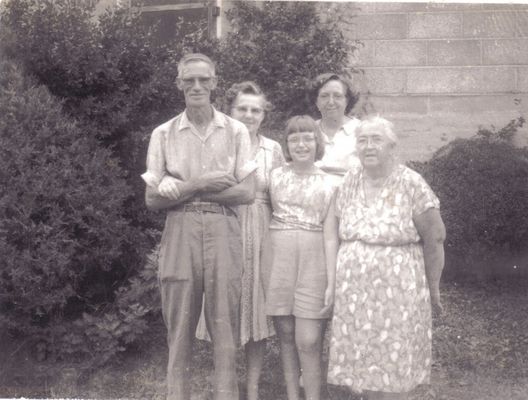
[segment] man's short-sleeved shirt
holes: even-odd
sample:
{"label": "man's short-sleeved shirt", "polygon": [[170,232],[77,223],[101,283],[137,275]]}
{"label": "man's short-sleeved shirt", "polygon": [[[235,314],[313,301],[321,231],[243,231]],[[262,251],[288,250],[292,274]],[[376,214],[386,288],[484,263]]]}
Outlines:
{"label": "man's short-sleeved shirt", "polygon": [[154,129],[150,140],[147,157],[147,171],[141,176],[149,186],[157,188],[163,177],[169,175],[183,181],[198,177],[208,172],[219,171],[230,173],[240,182],[255,170],[255,164],[250,159],[250,140],[248,131],[244,124],[218,111],[213,108],[213,118],[207,129],[206,133],[202,136],[190,122],[185,111],[179,115]]}

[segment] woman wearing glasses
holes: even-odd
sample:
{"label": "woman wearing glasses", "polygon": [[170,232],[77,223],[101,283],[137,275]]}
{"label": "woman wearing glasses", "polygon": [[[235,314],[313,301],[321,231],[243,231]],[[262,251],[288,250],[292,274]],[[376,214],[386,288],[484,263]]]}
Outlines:
{"label": "woman wearing glasses", "polygon": [[356,154],[355,137],[355,130],[360,121],[348,115],[358,100],[358,96],[353,92],[347,79],[340,75],[332,73],[327,73],[317,76],[312,83],[312,96],[317,108],[321,115],[321,119],[316,122],[322,134],[325,146],[325,155],[316,165],[326,172],[334,176],[336,182],[340,183],[345,173],[352,167],[359,164]]}

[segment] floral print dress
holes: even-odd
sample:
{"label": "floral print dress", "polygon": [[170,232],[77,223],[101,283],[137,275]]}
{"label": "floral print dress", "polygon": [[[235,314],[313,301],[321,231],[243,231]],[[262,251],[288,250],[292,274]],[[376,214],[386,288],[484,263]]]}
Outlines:
{"label": "floral print dress", "polygon": [[338,255],[336,278],[336,290],[330,354],[329,383],[346,386],[358,392],[365,390],[388,392],[407,392],[420,384],[429,382],[431,362],[431,308],[429,291],[424,268],[423,247],[412,218],[431,208],[439,208],[439,202],[432,190],[418,173],[402,165],[398,165],[384,183],[383,187],[371,204],[367,204],[363,187],[363,170],[361,166],[348,172],[336,197],[336,213],[340,221],[339,232],[341,243]]}
{"label": "floral print dress", "polygon": [[261,270],[261,262],[262,242],[267,234],[272,213],[269,192],[270,171],[286,163],[279,143],[260,135],[259,139],[260,143],[256,153],[253,157],[258,166],[255,173],[256,193],[255,201],[251,204],[239,207],[239,217],[242,235],[244,258],[244,270],[242,280],[242,289],[240,309],[241,327],[241,345],[245,344],[251,340],[259,341],[275,334],[272,321],[265,313],[265,296],[263,283],[260,277],[264,274]]}

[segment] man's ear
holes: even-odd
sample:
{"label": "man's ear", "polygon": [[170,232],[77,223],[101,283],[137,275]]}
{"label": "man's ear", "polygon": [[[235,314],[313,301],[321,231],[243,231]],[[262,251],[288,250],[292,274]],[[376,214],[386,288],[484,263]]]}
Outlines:
{"label": "man's ear", "polygon": [[177,77],[176,80],[176,84],[178,89],[182,91],[183,91],[183,83],[181,79],[182,78]]}

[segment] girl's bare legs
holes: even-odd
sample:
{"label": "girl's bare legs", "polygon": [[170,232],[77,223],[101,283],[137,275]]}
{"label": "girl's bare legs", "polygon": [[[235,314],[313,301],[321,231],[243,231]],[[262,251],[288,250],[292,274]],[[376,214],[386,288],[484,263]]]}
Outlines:
{"label": "girl's bare legs", "polygon": [[245,346],[246,361],[247,369],[247,400],[258,400],[258,392],[259,380],[262,368],[266,346],[266,340],[254,341],[250,340]]}
{"label": "girl's bare legs", "polygon": [[295,317],[290,315],[288,316],[274,316],[273,319],[275,327],[280,343],[280,353],[285,380],[288,400],[299,400],[300,393],[299,382],[300,371],[299,362],[299,354],[298,356],[295,340]]}
{"label": "girl's bare legs", "polygon": [[331,324],[332,318],[328,318],[330,319],[321,320],[322,324],[322,330],[321,363],[321,381],[322,397],[328,396],[328,387],[327,383],[328,377],[329,359],[330,335]]}
{"label": "girl's bare legs", "polygon": [[321,392],[321,366],[322,344],[323,329],[325,324],[325,320],[298,318],[295,319],[295,338],[301,366],[306,400],[320,400]]}

